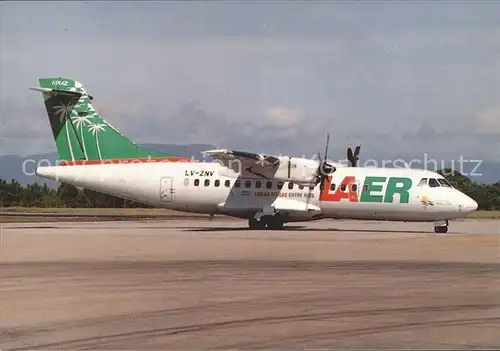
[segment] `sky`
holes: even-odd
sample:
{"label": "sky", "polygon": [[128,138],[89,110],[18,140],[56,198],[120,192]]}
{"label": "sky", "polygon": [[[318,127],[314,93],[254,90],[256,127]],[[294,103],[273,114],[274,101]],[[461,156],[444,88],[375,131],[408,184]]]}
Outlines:
{"label": "sky", "polygon": [[419,2],[302,2],[298,1],[252,2],[223,1],[163,2],[27,2],[1,2],[0,35],[0,154],[24,155],[53,151],[55,147],[41,95],[27,88],[38,84],[38,78],[60,76],[79,80],[95,98],[94,106],[107,121],[138,143],[186,144],[191,143],[208,143],[220,148],[235,148],[271,154],[284,153],[309,156],[324,150],[326,134],[330,133],[330,158],[344,159],[346,146],[362,145],[362,158],[390,155],[394,157],[420,157],[425,153],[444,159],[471,158],[500,162],[500,2],[461,1]]}

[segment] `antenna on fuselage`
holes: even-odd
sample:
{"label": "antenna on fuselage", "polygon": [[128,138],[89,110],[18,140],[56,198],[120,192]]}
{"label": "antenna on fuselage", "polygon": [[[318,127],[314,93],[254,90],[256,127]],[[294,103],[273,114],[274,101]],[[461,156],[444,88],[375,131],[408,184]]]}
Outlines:
{"label": "antenna on fuselage", "polygon": [[320,189],[324,189],[324,181],[328,175],[336,171],[336,169],[334,166],[327,163],[327,156],[329,144],[329,134],[327,134],[327,136],[325,148],[324,158],[322,161],[321,156],[321,155],[322,154],[318,153],[319,160],[319,164],[316,174],[317,172],[317,183],[320,183]]}

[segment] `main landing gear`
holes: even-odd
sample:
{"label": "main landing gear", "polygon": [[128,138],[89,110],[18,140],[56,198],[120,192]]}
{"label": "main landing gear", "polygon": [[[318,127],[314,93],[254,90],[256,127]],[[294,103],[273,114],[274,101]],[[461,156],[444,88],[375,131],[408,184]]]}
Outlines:
{"label": "main landing gear", "polygon": [[283,221],[279,215],[268,215],[266,216],[262,216],[260,219],[254,218],[249,219],[249,225],[250,229],[262,229],[279,230],[283,229],[284,222]]}
{"label": "main landing gear", "polygon": [[434,223],[434,227],[435,233],[447,233],[448,229],[448,220],[444,220],[442,221],[438,221]]}

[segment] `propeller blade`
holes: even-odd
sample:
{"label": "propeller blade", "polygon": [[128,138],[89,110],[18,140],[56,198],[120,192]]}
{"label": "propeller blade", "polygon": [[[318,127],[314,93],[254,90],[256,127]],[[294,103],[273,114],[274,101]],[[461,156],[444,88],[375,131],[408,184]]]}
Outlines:
{"label": "propeller blade", "polygon": [[349,146],[347,150],[347,153],[348,163],[349,161],[351,168],[355,162],[354,161],[354,157],[352,149]]}
{"label": "propeller blade", "polygon": [[329,139],[330,137],[328,132],[326,141],[324,159],[321,159],[321,157],[320,153],[318,153],[319,159],[319,163],[317,173],[317,184],[320,183],[320,189],[323,189],[324,185],[325,178],[330,174],[336,171],[335,167],[327,163],[327,159],[329,143]]}
{"label": "propeller blade", "polygon": [[358,145],[355,150],[354,154],[354,158],[355,164],[354,163],[353,167],[357,167],[358,161],[359,161],[360,145]]}
{"label": "propeller blade", "polygon": [[327,162],[327,155],[329,143],[329,134],[328,132],[327,137],[325,149],[325,154],[324,154],[325,156],[324,161]]}
{"label": "propeller blade", "polygon": [[324,188],[324,183],[327,176],[328,175],[324,174],[326,172],[323,172],[321,176],[320,185],[320,190],[321,192]]}
{"label": "propeller blade", "polygon": [[359,144],[356,148],[354,153],[357,158],[358,158],[360,151],[360,146]]}

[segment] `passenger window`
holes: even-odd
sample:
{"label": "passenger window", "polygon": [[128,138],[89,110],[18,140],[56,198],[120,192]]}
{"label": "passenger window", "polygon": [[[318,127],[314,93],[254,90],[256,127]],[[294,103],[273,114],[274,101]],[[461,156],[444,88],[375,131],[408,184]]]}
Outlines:
{"label": "passenger window", "polygon": [[228,187],[230,187],[230,181],[228,180],[225,181],[225,186]]}
{"label": "passenger window", "polygon": [[335,183],[331,183],[330,187],[330,191],[335,191],[336,185]]}
{"label": "passenger window", "polygon": [[312,191],[313,191],[315,187],[313,186],[309,186],[309,190]]}
{"label": "passenger window", "polygon": [[245,186],[246,188],[250,188],[251,186],[251,181],[250,180],[246,180],[245,182]]}
{"label": "passenger window", "polygon": [[282,189],[284,184],[284,182],[278,182],[277,185],[278,189]]}
{"label": "passenger window", "polygon": [[200,179],[195,179],[194,184],[195,186],[199,186],[200,181],[198,180]]}
{"label": "passenger window", "polygon": [[351,186],[351,190],[355,192],[356,190],[357,192],[357,184],[352,184]]}
{"label": "passenger window", "polygon": [[266,188],[271,189],[272,187],[272,181],[267,181],[266,184]]}
{"label": "passenger window", "polygon": [[239,188],[240,186],[240,180],[236,180],[234,184],[235,189],[236,188]]}
{"label": "passenger window", "polygon": [[260,181],[256,181],[255,186],[257,188],[261,188],[262,184],[262,182]]}
{"label": "passenger window", "polygon": [[438,180],[441,185],[441,186],[445,187],[449,187],[452,188],[452,186],[447,180],[443,178],[439,178]]}
{"label": "passenger window", "polygon": [[288,183],[288,187],[291,191],[293,189],[294,185],[294,183],[292,182],[290,182]]}
{"label": "passenger window", "polygon": [[302,190],[304,189],[304,186],[303,185],[299,185],[299,189]]}
{"label": "passenger window", "polygon": [[368,192],[368,185],[364,185],[363,188],[363,192]]}
{"label": "passenger window", "polygon": [[438,181],[436,179],[432,178],[430,179],[429,180],[429,186],[432,187],[440,187],[440,185]]}
{"label": "passenger window", "polygon": [[209,179],[205,179],[204,184],[207,188],[210,184],[210,180]]}
{"label": "passenger window", "polygon": [[342,191],[346,191],[346,184],[341,184],[341,189]]}
{"label": "passenger window", "polygon": [[214,181],[216,182],[214,183],[215,187],[219,187],[220,183],[220,179],[219,181],[218,179]]}
{"label": "passenger window", "polygon": [[422,178],[424,179],[421,179],[418,185],[419,187],[426,186],[427,184],[427,178]]}

